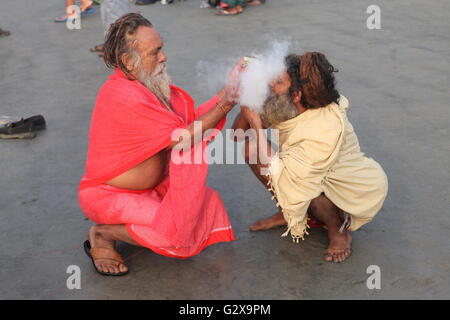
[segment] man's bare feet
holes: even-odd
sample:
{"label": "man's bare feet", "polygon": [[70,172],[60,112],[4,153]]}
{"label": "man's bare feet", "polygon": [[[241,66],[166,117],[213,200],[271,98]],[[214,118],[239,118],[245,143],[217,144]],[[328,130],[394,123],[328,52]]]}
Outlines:
{"label": "man's bare feet", "polygon": [[351,252],[351,248],[352,238],[348,231],[341,232],[343,233],[335,232],[332,233],[328,232],[329,241],[329,245],[325,257],[324,256],[325,261],[334,262],[342,262],[346,260],[350,256]]}
{"label": "man's bare feet", "polygon": [[257,221],[257,222],[250,226],[249,230],[252,231],[259,231],[268,230],[277,227],[286,225],[287,223],[281,211],[274,215],[269,218]]}
{"label": "man's bare feet", "polygon": [[[115,249],[115,241],[107,240],[102,234],[102,226],[94,225],[96,226],[91,227],[89,231],[89,240],[92,248],[103,248],[117,252]],[[102,272],[114,274],[116,273],[127,272],[128,270],[127,266],[115,260],[98,258],[94,260],[94,262],[97,269]]]}

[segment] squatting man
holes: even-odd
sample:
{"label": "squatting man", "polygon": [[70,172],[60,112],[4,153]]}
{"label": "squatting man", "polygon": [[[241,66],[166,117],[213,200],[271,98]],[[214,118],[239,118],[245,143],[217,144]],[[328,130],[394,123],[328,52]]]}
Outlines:
{"label": "squatting man", "polygon": [[[219,194],[206,185],[208,163],[174,163],[171,159],[180,154],[188,159],[199,150],[203,153],[213,134],[198,143],[194,141],[194,121],[201,122],[201,131],[223,128],[226,116],[234,107],[238,98],[236,81],[244,70],[240,62],[231,73],[230,85],[226,86],[214,97],[196,108],[192,99],[186,92],[172,84],[166,72],[166,58],[161,37],[149,21],[139,14],[131,13],[120,18],[110,26],[104,45],[104,59],[107,66],[115,71],[100,89],[92,115],[85,173],[80,183],[78,196],[81,208],[88,218],[96,223],[89,231],[84,248],[99,274],[117,276],[127,274],[129,270],[116,248],[117,241],[145,247],[168,257],[187,258],[194,256],[211,244],[235,240],[228,216]],[[345,115],[348,104],[347,98],[339,95],[334,87],[333,69],[324,56],[318,53],[307,53],[301,56],[288,56],[287,71],[270,84],[272,93],[264,105],[264,113],[260,115],[243,105],[233,128],[254,129],[258,132],[256,140],[246,142],[247,150],[252,150],[251,143],[267,144],[266,153],[257,156],[257,161],[249,165],[259,180],[270,187],[282,210],[273,217],[256,223],[250,230],[263,230],[287,223],[288,230],[295,239],[302,238],[306,231],[309,215],[327,226],[330,242],[325,260],[339,262],[345,260],[350,254],[351,238],[349,233],[371,220],[383,203],[387,190],[387,179],[379,164],[361,154],[356,137]],[[277,155],[271,150],[269,142],[260,129],[271,126],[280,131],[280,151]],[[188,133],[173,140],[173,134],[177,129]],[[183,152],[178,146],[187,144],[192,152]],[[268,169],[270,174],[266,176],[261,174],[261,169]]]}

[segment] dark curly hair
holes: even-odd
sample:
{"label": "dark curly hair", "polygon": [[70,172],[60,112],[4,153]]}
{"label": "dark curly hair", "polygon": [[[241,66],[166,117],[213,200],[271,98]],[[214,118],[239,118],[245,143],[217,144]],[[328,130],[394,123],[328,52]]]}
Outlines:
{"label": "dark curly hair", "polygon": [[333,73],[339,71],[331,65],[323,54],[318,52],[308,52],[300,56],[292,54],[287,56],[285,60],[288,74],[291,80],[290,95],[293,96],[296,92],[301,91],[302,95],[301,100],[302,105],[306,108],[318,108],[323,107],[333,102],[338,102],[340,95],[336,88],[336,82]]}
{"label": "dark curly hair", "polygon": [[134,35],[139,27],[142,26],[153,27],[150,21],[138,13],[130,13],[123,16],[110,25],[104,45],[104,55],[103,57],[106,65],[110,68],[118,68],[125,74],[127,78],[131,80],[133,79],[129,71],[123,63],[122,58],[123,55],[130,52],[130,41],[129,37]]}

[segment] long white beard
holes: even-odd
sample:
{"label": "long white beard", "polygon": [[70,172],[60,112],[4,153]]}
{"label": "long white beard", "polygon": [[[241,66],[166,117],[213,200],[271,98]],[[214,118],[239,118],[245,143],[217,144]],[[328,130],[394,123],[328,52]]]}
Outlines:
{"label": "long white beard", "polygon": [[170,99],[171,93],[170,84],[171,80],[167,73],[165,63],[161,63],[152,74],[145,69],[139,66],[139,71],[136,76],[138,80],[161,100],[166,106],[170,106]]}
{"label": "long white beard", "polygon": [[263,106],[263,110],[262,117],[263,123],[266,127],[273,126],[277,124],[288,120],[296,117],[299,113],[289,94],[288,93],[277,96],[272,91],[269,96],[266,100]]}

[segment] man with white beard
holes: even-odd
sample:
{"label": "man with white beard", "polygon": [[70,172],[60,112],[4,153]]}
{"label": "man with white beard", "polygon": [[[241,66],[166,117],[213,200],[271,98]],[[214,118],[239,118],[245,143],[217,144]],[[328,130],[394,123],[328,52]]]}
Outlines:
{"label": "man with white beard", "polygon": [[[143,246],[165,256],[180,258],[186,258],[196,255],[206,247],[218,242],[234,240],[233,232],[225,209],[218,193],[206,186],[208,163],[174,163],[172,155],[180,151],[175,147],[179,142],[192,151],[200,150],[203,155],[207,143],[213,138],[210,134],[200,142],[194,141],[194,121],[201,122],[201,134],[210,129],[222,129],[227,114],[234,106],[234,91],[227,87],[221,90],[218,95],[194,110],[194,101],[186,92],[171,84],[166,71],[166,57],[163,50],[163,43],[158,33],[148,20],[139,14],[131,13],[120,18],[112,24],[104,45],[104,59],[107,66],[115,69],[114,73],[99,91],[91,122],[86,170],[79,187],[79,205],[89,219],[97,224],[90,229],[84,248],[98,272],[104,275],[125,275],[129,270],[115,248],[116,240],[139,246]],[[184,130],[182,135],[174,135],[180,129]],[[183,155],[191,156],[189,151]],[[197,133],[198,123],[195,127]]]}
{"label": "man with white beard", "polygon": [[[307,235],[311,217],[326,226],[329,243],[324,259],[330,262],[342,262],[350,256],[352,239],[349,231],[354,231],[372,220],[381,208],[387,194],[388,186],[386,175],[379,164],[361,152],[357,137],[346,115],[349,105],[347,99],[339,94],[335,86],[334,69],[323,54],[316,52],[308,52],[302,55],[290,55],[286,57],[286,70],[270,84],[271,94],[264,104],[262,115],[244,106],[237,118],[233,128],[247,130],[252,127],[256,132],[255,139],[246,141],[246,160],[255,175],[269,190],[277,200],[280,211],[271,217],[258,221],[250,227],[250,231],[259,231],[287,225],[287,230],[282,236],[290,234],[296,243]],[[275,154],[262,129],[270,126],[279,131],[279,152]]]}

